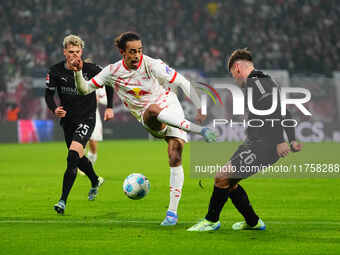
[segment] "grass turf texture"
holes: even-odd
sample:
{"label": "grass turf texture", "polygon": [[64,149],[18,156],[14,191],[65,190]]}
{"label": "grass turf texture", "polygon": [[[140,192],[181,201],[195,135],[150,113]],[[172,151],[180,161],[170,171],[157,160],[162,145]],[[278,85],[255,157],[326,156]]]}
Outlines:
{"label": "grass turf texture", "polygon": [[[169,197],[169,172],[167,156],[167,147],[164,142],[134,141],[106,141],[99,144],[99,156],[95,168],[106,180],[95,202],[87,201],[87,194],[90,186],[87,178],[78,175],[70,195],[64,216],[57,216],[52,207],[60,195],[62,179],[66,164],[66,151],[64,143],[53,143],[22,145],[0,144],[0,236],[0,254],[170,254],[340,254],[340,204],[339,191],[340,179],[281,179],[251,178],[242,182],[254,207],[267,225],[267,231],[252,231],[236,232],[231,230],[231,224],[242,219],[229,200],[221,215],[222,228],[215,233],[192,233],[184,231],[205,215],[211,192],[212,180],[204,180],[205,189],[199,188],[197,179],[189,179],[189,146],[185,147],[184,166],[187,171],[182,198],[179,210],[179,224],[174,227],[162,227],[158,225],[166,214]],[[338,144],[330,143],[305,144],[304,151],[299,154],[293,154],[282,163],[290,164],[297,162],[311,162],[315,163],[328,162],[338,163]],[[145,199],[134,201],[127,198],[122,191],[122,184],[125,177],[132,172],[140,172],[146,175],[151,183],[151,191]],[[226,148],[227,157],[231,156],[238,144],[229,142]]]}

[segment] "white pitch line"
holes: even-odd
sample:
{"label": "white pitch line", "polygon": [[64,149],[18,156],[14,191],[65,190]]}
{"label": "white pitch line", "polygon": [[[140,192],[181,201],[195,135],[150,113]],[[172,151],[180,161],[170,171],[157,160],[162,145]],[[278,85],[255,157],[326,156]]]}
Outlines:
{"label": "white pitch line", "polygon": [[[68,221],[62,220],[0,220],[0,224],[18,223],[27,224],[156,224],[160,224],[160,221],[148,221],[128,220],[93,220],[89,221],[73,220],[66,220]],[[264,221],[268,224],[272,224],[293,225],[331,225],[340,226],[340,222],[326,221]],[[192,221],[181,221],[178,223],[187,224],[193,224],[197,222]]]}

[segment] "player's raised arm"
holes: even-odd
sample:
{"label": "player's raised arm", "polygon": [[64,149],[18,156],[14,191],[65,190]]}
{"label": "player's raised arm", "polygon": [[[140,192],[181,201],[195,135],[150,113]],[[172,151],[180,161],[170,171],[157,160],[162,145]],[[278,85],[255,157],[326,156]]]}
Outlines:
{"label": "player's raised arm", "polygon": [[110,85],[110,83],[105,84],[109,78],[110,74],[109,70],[109,66],[105,67],[103,70],[90,80],[86,81],[83,76],[82,69],[82,63],[79,59],[75,59],[71,64],[72,64],[72,68],[74,72],[75,84],[79,93],[82,95],[86,95],[91,93],[96,90],[96,89],[101,88],[105,85]]}

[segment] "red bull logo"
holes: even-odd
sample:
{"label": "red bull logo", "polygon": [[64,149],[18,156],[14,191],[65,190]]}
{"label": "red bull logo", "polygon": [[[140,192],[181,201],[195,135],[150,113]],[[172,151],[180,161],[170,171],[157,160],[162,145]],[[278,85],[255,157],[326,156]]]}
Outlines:
{"label": "red bull logo", "polygon": [[150,92],[143,90],[139,88],[134,88],[131,90],[127,91],[127,93],[132,95],[139,99],[140,98],[145,95],[150,94],[151,94]]}

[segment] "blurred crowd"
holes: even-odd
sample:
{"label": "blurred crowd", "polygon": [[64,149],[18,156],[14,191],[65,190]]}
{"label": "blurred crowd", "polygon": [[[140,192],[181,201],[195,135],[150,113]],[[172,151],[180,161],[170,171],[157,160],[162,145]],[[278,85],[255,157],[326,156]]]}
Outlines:
{"label": "blurred crowd", "polygon": [[[44,118],[47,112],[41,104],[42,93],[35,84],[46,72],[47,67],[63,59],[62,50],[62,40],[69,33],[79,34],[85,41],[85,56],[90,57],[98,64],[105,65],[119,59],[118,51],[113,48],[114,37],[125,31],[130,30],[139,32],[143,39],[146,53],[152,57],[161,58],[177,69],[198,69],[211,76],[226,75],[225,58],[234,48],[247,47],[253,51],[256,65],[263,69],[285,69],[293,73],[318,73],[329,75],[334,70],[340,70],[340,34],[338,30],[340,23],[340,3],[335,0],[232,0],[225,1],[193,0],[173,0],[169,1],[153,0],[127,0],[123,1],[113,0],[58,0],[13,0],[9,1],[1,1],[0,12],[0,120],[6,119],[6,111],[15,104],[19,105],[21,118]],[[36,107],[35,113],[24,113],[26,100],[29,108]]]}

